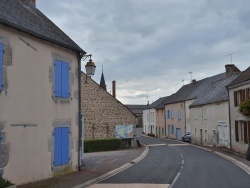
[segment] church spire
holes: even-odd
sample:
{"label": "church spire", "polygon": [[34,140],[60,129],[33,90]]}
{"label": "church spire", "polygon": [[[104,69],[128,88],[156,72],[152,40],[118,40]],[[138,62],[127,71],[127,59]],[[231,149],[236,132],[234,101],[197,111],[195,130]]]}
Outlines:
{"label": "church spire", "polygon": [[106,86],[103,72],[103,64],[102,66],[102,72],[100,84],[101,87],[106,90]]}

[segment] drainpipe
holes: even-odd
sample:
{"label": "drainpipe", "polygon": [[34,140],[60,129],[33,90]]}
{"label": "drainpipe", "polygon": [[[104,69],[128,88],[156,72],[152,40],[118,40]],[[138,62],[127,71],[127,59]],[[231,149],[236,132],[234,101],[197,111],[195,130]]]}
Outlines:
{"label": "drainpipe", "polygon": [[228,108],[229,112],[228,110],[229,116],[229,135],[230,139],[229,137],[230,145],[230,149],[232,149],[232,143],[231,138],[232,140],[231,135],[231,121],[230,108],[230,101],[229,90],[227,87],[228,95]]}
{"label": "drainpipe", "polygon": [[187,133],[186,126],[186,113],[185,104],[185,100],[184,103],[184,111],[185,123],[184,121],[185,125],[184,124],[185,127],[185,135]]}
{"label": "drainpipe", "polygon": [[83,163],[82,161],[83,147],[83,143],[82,145],[83,140],[83,136],[82,131],[83,130],[82,125],[82,118],[81,101],[81,60],[84,54],[85,53],[79,53],[78,60],[78,124],[79,128],[78,130],[79,134],[78,139],[78,171],[81,171],[81,167]]}

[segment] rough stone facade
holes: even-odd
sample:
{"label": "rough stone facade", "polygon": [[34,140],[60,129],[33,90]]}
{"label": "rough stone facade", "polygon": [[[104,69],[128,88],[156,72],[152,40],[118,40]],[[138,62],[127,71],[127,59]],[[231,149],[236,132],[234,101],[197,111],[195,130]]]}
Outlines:
{"label": "rough stone facade", "polygon": [[82,73],[81,77],[82,89],[81,94],[82,92],[82,110],[84,122],[84,139],[105,138],[111,138],[115,137],[115,129],[116,125],[124,125],[128,124],[132,125],[136,125],[136,118],[134,114],[125,106],[119,101],[106,91],[98,84],[89,77],[86,80],[86,74]]}

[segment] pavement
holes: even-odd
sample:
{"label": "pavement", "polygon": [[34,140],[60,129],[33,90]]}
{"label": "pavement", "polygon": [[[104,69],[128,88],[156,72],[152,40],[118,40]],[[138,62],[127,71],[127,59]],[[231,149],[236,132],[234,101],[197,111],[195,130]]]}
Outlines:
{"label": "pavement", "polygon": [[[142,144],[142,147],[138,147],[120,150],[114,151],[100,152],[88,153],[84,154],[84,162],[85,166],[82,171],[74,172],[60,176],[44,180],[37,182],[24,185],[16,186],[19,188],[76,188],[87,187],[94,183],[96,183],[120,172],[128,168],[141,160],[146,156],[148,151],[148,147]],[[234,163],[244,170],[250,175],[250,161],[247,161],[244,155],[235,152],[229,149],[225,148],[216,147],[208,146],[200,146],[192,144],[192,145],[216,154]]]}

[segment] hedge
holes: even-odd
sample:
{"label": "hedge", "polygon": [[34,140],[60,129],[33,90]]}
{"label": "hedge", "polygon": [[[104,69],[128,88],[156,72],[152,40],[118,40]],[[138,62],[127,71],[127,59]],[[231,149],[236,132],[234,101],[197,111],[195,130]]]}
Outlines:
{"label": "hedge", "polygon": [[113,150],[117,150],[121,148],[121,140],[117,138],[110,138],[106,139],[88,139],[84,140],[84,152],[88,153],[89,152],[107,151]]}

